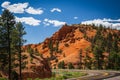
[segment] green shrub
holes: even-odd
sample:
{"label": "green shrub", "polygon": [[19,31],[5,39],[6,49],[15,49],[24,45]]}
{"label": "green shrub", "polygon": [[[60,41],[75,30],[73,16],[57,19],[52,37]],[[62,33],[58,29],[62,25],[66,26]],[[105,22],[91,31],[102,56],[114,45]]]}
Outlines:
{"label": "green shrub", "polygon": [[65,65],[64,61],[61,61],[60,63],[59,61],[58,68],[63,69],[65,69]]}
{"label": "green shrub", "polygon": [[35,78],[37,79],[33,79],[36,80],[41,80],[39,78]]}
{"label": "green shrub", "polygon": [[74,67],[72,63],[70,61],[68,64],[68,68],[70,69],[74,69]]}
{"label": "green shrub", "polygon": [[5,78],[0,78],[0,80],[8,80]]}
{"label": "green shrub", "polygon": [[27,78],[27,80],[33,80],[31,78]]}

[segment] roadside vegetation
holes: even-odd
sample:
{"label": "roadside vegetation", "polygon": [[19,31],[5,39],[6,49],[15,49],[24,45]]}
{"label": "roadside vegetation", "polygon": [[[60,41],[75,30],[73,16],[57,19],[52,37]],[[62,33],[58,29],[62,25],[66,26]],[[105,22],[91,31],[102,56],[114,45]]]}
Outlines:
{"label": "roadside vegetation", "polygon": [[32,79],[28,78],[27,80],[62,80],[71,78],[75,78],[87,75],[87,73],[79,72],[77,72],[66,70],[59,69],[61,70],[57,70],[53,71],[52,76],[51,78],[39,79],[40,78]]}
{"label": "roadside vegetation", "polygon": [[0,78],[0,80],[8,80],[5,78]]}

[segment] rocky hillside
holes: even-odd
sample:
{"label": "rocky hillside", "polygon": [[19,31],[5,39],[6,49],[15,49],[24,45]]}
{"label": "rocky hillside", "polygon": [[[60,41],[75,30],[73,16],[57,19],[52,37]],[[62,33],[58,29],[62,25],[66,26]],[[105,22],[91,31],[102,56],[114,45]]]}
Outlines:
{"label": "rocky hillside", "polygon": [[[49,65],[47,60],[40,56],[38,55],[40,54],[35,53],[37,54],[31,53],[22,53],[23,56],[21,57],[23,58],[22,61],[23,59],[22,64],[23,69],[22,70],[22,76],[24,80],[27,80],[27,78],[33,78],[31,79],[40,78],[47,78],[51,77],[52,73]],[[18,70],[17,68],[16,71]]]}
{"label": "rocky hillside", "polygon": [[[34,50],[32,51],[37,51],[43,57],[49,60],[52,68],[56,68],[59,67],[60,63],[63,62],[64,66],[64,68],[69,68],[69,64],[72,64],[74,68],[90,68],[92,69],[97,68],[101,65],[102,67],[100,68],[104,69],[108,67],[109,66],[108,59],[109,61],[112,56],[113,58],[113,54],[120,55],[120,30],[113,29],[107,28],[105,28],[102,26],[97,27],[93,25],[80,25],[82,24],[68,25],[66,24],[58,31],[53,34],[52,37],[48,38],[45,39],[44,42],[37,44],[32,44],[24,46],[23,49],[26,51],[28,51],[30,48]],[[112,55],[110,58],[110,54]],[[105,61],[104,62],[104,63],[101,62]],[[97,63],[96,65],[94,64]],[[91,64],[90,66],[88,65]]]}
{"label": "rocky hillside", "polygon": [[[33,79],[38,78],[48,78],[52,76],[52,73],[49,65],[47,60],[39,55],[40,54],[34,53],[29,53],[23,52],[22,55],[22,66],[21,64],[22,72],[22,78],[23,80],[27,80],[29,78]],[[19,63],[17,59],[14,64],[14,67],[12,71],[12,79],[17,80],[19,80]],[[8,74],[3,71],[0,71],[0,77],[2,77],[7,78],[8,76]]]}

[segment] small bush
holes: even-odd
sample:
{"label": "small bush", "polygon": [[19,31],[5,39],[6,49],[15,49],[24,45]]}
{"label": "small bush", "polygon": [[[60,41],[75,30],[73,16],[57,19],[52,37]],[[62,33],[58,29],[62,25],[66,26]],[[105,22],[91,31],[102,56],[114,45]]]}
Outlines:
{"label": "small bush", "polygon": [[58,68],[63,69],[65,69],[65,65],[64,61],[61,61],[60,63],[59,61]]}
{"label": "small bush", "polygon": [[39,78],[35,78],[37,79],[33,79],[36,80],[41,80]]}
{"label": "small bush", "polygon": [[8,80],[5,78],[0,78],[0,80]]}
{"label": "small bush", "polygon": [[72,62],[68,63],[68,68],[70,69],[74,69],[74,67],[72,63],[70,63]]}
{"label": "small bush", "polygon": [[31,78],[27,78],[27,80],[33,80]]}
{"label": "small bush", "polygon": [[65,43],[64,45],[65,47],[69,47],[69,44]]}

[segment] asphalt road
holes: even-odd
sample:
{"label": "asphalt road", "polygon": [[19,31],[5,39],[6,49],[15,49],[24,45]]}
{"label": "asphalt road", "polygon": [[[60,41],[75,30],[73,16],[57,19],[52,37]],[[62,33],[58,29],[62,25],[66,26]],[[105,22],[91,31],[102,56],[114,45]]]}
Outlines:
{"label": "asphalt road", "polygon": [[65,80],[120,80],[120,71],[114,71],[100,70],[69,70],[72,71],[78,71],[88,73],[88,75],[81,77],[77,78],[67,79]]}

